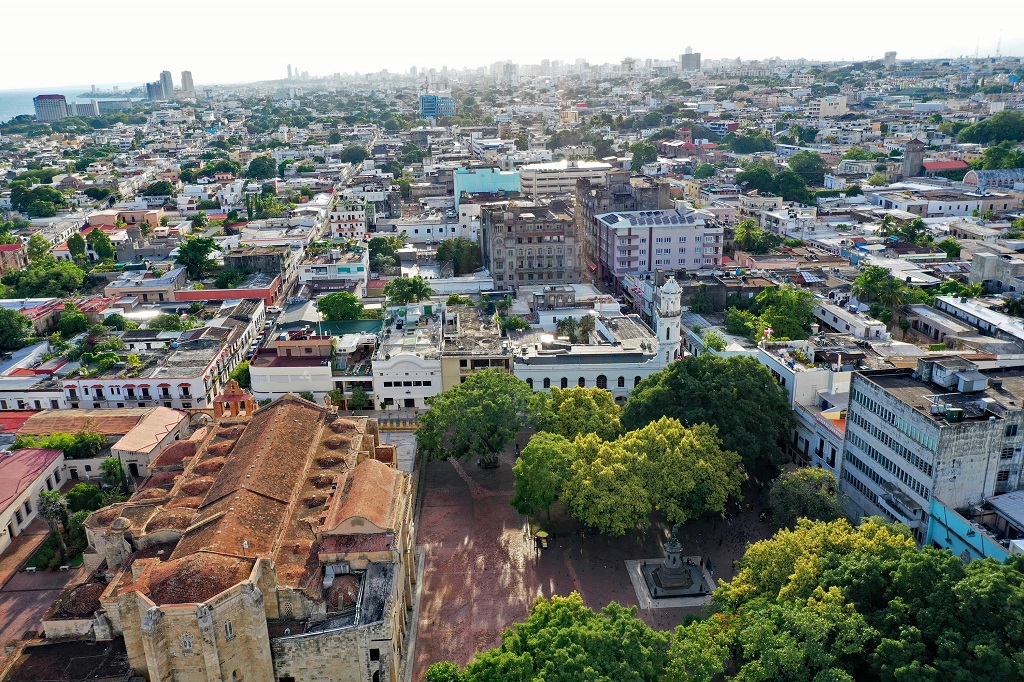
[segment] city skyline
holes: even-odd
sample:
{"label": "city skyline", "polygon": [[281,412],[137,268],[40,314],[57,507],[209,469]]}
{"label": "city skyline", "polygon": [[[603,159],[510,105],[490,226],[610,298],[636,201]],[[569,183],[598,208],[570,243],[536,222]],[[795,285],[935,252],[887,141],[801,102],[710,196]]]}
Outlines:
{"label": "city skyline", "polygon": [[[344,39],[349,47],[341,59],[333,45],[276,46],[266,50],[247,50],[245,59],[218,59],[214,53],[206,64],[195,56],[209,49],[203,32],[184,32],[174,39],[179,47],[172,55],[158,51],[135,53],[130,60],[113,60],[100,49],[95,58],[69,61],[59,53],[40,53],[32,42],[32,31],[13,31],[13,52],[34,53],[31,69],[8,70],[0,76],[0,90],[42,87],[49,83],[149,82],[155,72],[193,69],[202,84],[229,83],[285,79],[288,62],[313,76],[336,73],[408,72],[410,66],[459,69],[508,60],[529,64],[548,59],[572,62],[581,57],[592,63],[618,62],[627,57],[677,59],[688,44],[706,60],[729,59],[803,58],[822,61],[880,59],[885,51],[896,50],[902,58],[940,58],[1024,54],[1024,30],[1008,23],[998,31],[991,28],[993,17],[1013,9],[1011,2],[995,2],[995,11],[959,16],[955,22],[926,22],[923,15],[930,8],[922,2],[894,4],[870,0],[853,8],[821,9],[808,16],[804,5],[790,1],[766,7],[746,0],[735,3],[732,22],[694,23],[682,12],[678,20],[695,29],[681,34],[670,30],[664,38],[649,33],[678,9],[668,3],[645,5],[643,13],[634,16],[635,27],[624,34],[617,30],[622,21],[601,12],[580,13],[576,7],[544,4],[530,0],[516,13],[481,8],[464,0],[454,0],[441,18],[419,17],[412,2],[397,2],[396,11],[389,13],[387,30],[354,30]],[[71,43],[84,32],[90,35],[115,34],[129,29],[149,11],[133,4],[130,12],[95,12],[69,25],[59,23],[47,28],[52,40]],[[237,35],[245,35],[248,46],[276,41],[279,23],[266,21],[265,17],[241,14],[231,17]],[[323,24],[374,27],[382,18],[366,7],[326,10]],[[5,16],[10,27],[29,27],[36,18],[27,6],[12,6]],[[182,16],[201,16],[205,11],[196,0],[181,0]],[[873,19],[883,22],[885,30],[852,32],[851,26],[868,25]],[[54,9],[73,11],[76,6],[66,0],[56,0]],[[108,0],[104,6],[129,9],[125,0]],[[502,40],[481,38],[501,26]],[[432,36],[429,51],[423,50],[423,36]],[[651,19],[650,31],[642,30],[646,16]],[[851,11],[864,20],[851,22]]]}

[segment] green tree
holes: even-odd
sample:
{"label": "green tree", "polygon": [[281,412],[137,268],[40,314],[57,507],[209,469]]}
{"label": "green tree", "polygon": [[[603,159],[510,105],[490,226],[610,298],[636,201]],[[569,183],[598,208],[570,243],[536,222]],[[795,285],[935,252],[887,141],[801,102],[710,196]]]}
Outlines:
{"label": "green tree", "polygon": [[220,249],[215,240],[209,237],[196,237],[180,242],[175,262],[185,267],[188,275],[193,280],[199,280],[206,276],[212,269],[214,264],[210,257],[213,251]]}
{"label": "green tree", "polygon": [[855,279],[850,292],[860,301],[864,303],[878,303],[890,309],[903,303],[904,299],[903,287],[899,281],[892,277],[889,270],[880,266],[868,266],[862,270]]}
{"label": "green tree", "polygon": [[789,168],[801,178],[805,184],[819,186],[823,184],[824,178],[824,174],[829,171],[829,166],[825,161],[817,152],[801,151],[791,157],[788,161]]}
{"label": "green tree", "polygon": [[586,607],[581,596],[575,592],[566,597],[539,598],[533,603],[528,619],[503,632],[501,646],[478,654],[463,670],[464,682],[482,682],[502,680],[577,680],[651,682],[661,679],[667,660],[669,634],[652,629],[635,616],[636,607],[628,609],[613,603],[597,614]]}
{"label": "green tree", "polygon": [[693,177],[696,179],[701,179],[712,178],[715,174],[715,170],[713,166],[704,162],[696,167],[693,172]]}
{"label": "green tree", "polygon": [[761,193],[766,193],[773,192],[774,188],[773,181],[773,173],[763,165],[758,164],[750,167],[736,174],[736,183],[742,186],[745,191],[756,190]]}
{"label": "green tree", "polygon": [[950,259],[955,259],[960,257],[961,247],[959,243],[954,239],[949,236],[936,244],[936,246],[944,251]]}
{"label": "green tree", "polygon": [[66,297],[79,291],[85,282],[86,274],[80,267],[68,261],[57,261],[47,253],[44,258],[38,259],[26,269],[7,273],[0,280],[5,285],[13,290],[15,296],[22,298],[45,297]]}
{"label": "green tree", "polygon": [[76,233],[67,240],[67,247],[73,259],[77,259],[85,256],[86,250],[86,242],[80,234]]}
{"label": "green tree", "polygon": [[57,324],[57,330],[64,339],[70,339],[77,335],[86,331],[89,327],[89,321],[87,316],[79,311],[79,309],[73,304],[69,302],[64,304],[64,309]]}
{"label": "green tree", "polygon": [[90,231],[86,238],[87,244],[96,254],[101,261],[115,259],[116,251],[108,235],[103,230],[97,229]]}
{"label": "green tree", "polygon": [[346,147],[340,154],[339,158],[343,163],[359,164],[363,162],[369,155],[365,147],[355,145]]}
{"label": "green tree", "polygon": [[249,164],[246,173],[247,178],[258,180],[265,180],[275,177],[277,168],[272,157],[268,156],[257,156],[252,159]]}
{"label": "green tree", "polygon": [[31,235],[28,244],[28,256],[31,264],[52,262],[53,258],[51,253],[52,245],[43,235],[37,232]]}
{"label": "green tree", "polygon": [[[725,449],[739,453],[747,467],[780,464],[784,457],[779,441],[788,436],[792,415],[787,397],[767,368],[752,358],[722,358],[706,354],[695,357],[688,357],[645,379],[634,389],[621,415],[624,428],[633,431],[665,416],[676,419],[688,426],[703,423],[717,426]],[[750,414],[759,414],[759,419],[749,419]]]}
{"label": "green tree", "polygon": [[59,490],[42,490],[39,495],[38,509],[39,513],[48,524],[51,535],[58,544],[61,555],[65,554],[67,549],[61,528],[61,521],[67,517],[67,501]]}
{"label": "green tree", "polygon": [[370,408],[372,401],[370,395],[364,386],[360,383],[356,383],[352,387],[350,394],[347,399],[347,406],[349,410],[364,410]]}
{"label": "green tree", "polygon": [[175,194],[174,185],[170,182],[166,180],[161,180],[150,184],[144,189],[142,193],[143,196],[172,196]]}
{"label": "green tree", "polygon": [[577,458],[575,445],[560,434],[541,432],[534,435],[523,450],[513,469],[515,476],[515,493],[510,502],[521,514],[531,514],[541,511],[550,512],[550,506],[558,500],[569,473],[571,464]]}
{"label": "green tree", "polygon": [[127,494],[129,490],[127,477],[122,463],[120,459],[116,457],[107,457],[100,465],[100,473],[103,483],[113,489],[123,494]]}
{"label": "green tree", "polygon": [[189,328],[189,323],[179,315],[167,313],[163,313],[155,316],[146,323],[147,328],[154,329],[160,329],[166,331],[183,331]]}
{"label": "green tree", "polygon": [[237,382],[240,388],[245,389],[249,389],[251,385],[250,365],[249,361],[241,361],[229,375],[230,379]]}
{"label": "green tree", "polygon": [[391,304],[402,305],[427,299],[433,294],[433,290],[421,276],[413,277],[400,277],[391,281],[384,287],[383,292]]}
{"label": "green tree", "polygon": [[425,682],[464,682],[464,678],[459,668],[456,664],[449,661],[434,662],[430,665],[424,675]]}
{"label": "green tree", "polygon": [[1024,140],[1024,113],[1010,109],[997,112],[987,119],[968,126],[960,131],[956,138],[960,142],[987,144],[992,143],[996,144],[1006,141],[1014,142]]}
{"label": "green tree", "polygon": [[82,511],[93,511],[102,508],[105,504],[105,499],[102,490],[97,486],[86,483],[78,483],[70,489],[66,495],[68,507],[71,513]]}
{"label": "green tree", "polygon": [[772,520],[777,527],[793,528],[799,518],[807,518],[813,521],[833,521],[846,517],[838,495],[838,484],[832,473],[824,469],[807,467],[795,471],[782,473],[775,481],[769,493],[769,502]]}
{"label": "green tree", "polygon": [[558,434],[568,439],[592,433],[605,440],[613,440],[621,434],[620,406],[616,403],[612,394],[606,389],[578,387],[564,389],[553,387],[547,392],[536,393],[534,409],[536,426],[540,430]]}
{"label": "green tree", "polygon": [[336,131],[332,131],[329,135],[327,140],[328,144],[332,145],[339,144],[342,139],[340,133]]}
{"label": "green tree", "polygon": [[26,316],[15,310],[0,307],[0,351],[11,351],[19,349],[27,344],[31,328],[31,322]]}
{"label": "green tree", "polygon": [[869,185],[873,187],[882,186],[886,185],[888,182],[887,176],[883,173],[879,172],[871,175],[867,181]]}
{"label": "green tree", "polygon": [[773,176],[772,183],[772,192],[778,196],[782,196],[785,201],[792,201],[806,204],[811,203],[811,198],[807,191],[805,183],[803,179],[793,171],[788,169],[781,171]]}
{"label": "green tree", "polygon": [[334,322],[360,319],[364,311],[364,304],[354,295],[347,292],[335,292],[324,296],[317,300],[316,305],[318,310],[324,317],[325,321]]}
{"label": "green tree", "polygon": [[642,141],[631,144],[629,150],[632,155],[632,168],[637,171],[644,165],[656,161],[658,157],[657,146]]}
{"label": "green tree", "polygon": [[472,374],[462,383],[438,395],[426,399],[429,409],[419,417],[419,429],[417,435],[419,446],[427,456],[436,459],[478,457],[492,463],[498,454],[527,423],[532,391],[526,383],[498,369],[489,369]]}
{"label": "green tree", "polygon": [[463,237],[444,239],[437,247],[436,260],[440,263],[451,262],[456,276],[472,273],[482,266],[482,260],[479,243]]}

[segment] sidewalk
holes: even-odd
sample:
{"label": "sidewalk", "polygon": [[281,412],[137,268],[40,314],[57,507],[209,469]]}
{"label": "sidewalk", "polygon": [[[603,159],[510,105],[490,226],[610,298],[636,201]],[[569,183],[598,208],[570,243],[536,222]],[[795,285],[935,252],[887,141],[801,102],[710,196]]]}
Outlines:
{"label": "sidewalk", "polygon": [[37,516],[32,522],[21,534],[14,538],[11,544],[0,557],[0,589],[4,586],[20,569],[31,557],[44,542],[49,532],[48,524]]}

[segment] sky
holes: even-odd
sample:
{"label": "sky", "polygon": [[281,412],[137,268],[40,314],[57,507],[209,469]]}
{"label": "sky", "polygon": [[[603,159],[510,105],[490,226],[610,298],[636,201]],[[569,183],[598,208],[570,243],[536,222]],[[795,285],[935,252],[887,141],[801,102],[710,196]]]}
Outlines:
{"label": "sky", "polygon": [[315,76],[340,72],[408,71],[409,67],[481,67],[503,59],[530,65],[546,58],[572,61],[581,57],[592,63],[618,62],[627,57],[674,59],[689,45],[705,59],[744,58],[869,59],[895,49],[900,59],[996,54],[998,44],[1003,55],[1024,55],[1024,25],[1020,0],[992,0],[980,12],[953,0],[862,0],[858,2],[814,3],[804,0],[732,0],[724,4],[653,0],[637,3],[590,0],[519,0],[509,3],[468,0],[364,2],[360,0],[311,4],[286,2],[212,3],[207,0],[174,0],[156,3],[133,0],[97,0],[85,7],[79,0],[48,0],[42,13],[35,3],[7,2],[0,19],[5,28],[0,77],[0,90],[72,85],[153,81],[167,68],[178,84],[181,70],[191,70],[197,85],[285,78],[288,63]]}

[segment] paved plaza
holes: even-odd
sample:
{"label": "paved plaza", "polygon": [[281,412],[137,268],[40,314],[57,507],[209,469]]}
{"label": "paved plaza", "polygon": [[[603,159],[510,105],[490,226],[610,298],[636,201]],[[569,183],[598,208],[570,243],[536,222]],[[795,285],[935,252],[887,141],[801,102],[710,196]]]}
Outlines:
{"label": "paved plaza", "polygon": [[[527,616],[530,604],[538,596],[566,595],[576,590],[591,608],[599,609],[613,601],[629,606],[639,605],[625,562],[664,556],[663,545],[671,529],[664,523],[618,538],[582,535],[580,524],[556,511],[548,523],[544,514],[536,519],[552,536],[547,549],[537,550],[524,518],[508,504],[513,492],[513,455],[511,445],[498,469],[482,470],[473,462],[428,462],[426,471],[418,541],[426,555],[413,680],[422,680],[429,663],[447,659],[463,664],[472,658],[474,652],[500,645],[502,630]],[[769,536],[770,528],[757,519],[762,506],[756,496],[757,486],[752,483],[746,487],[751,508],[732,509],[735,518],[696,521],[680,528],[679,538],[685,554],[711,558],[716,581],[733,577],[733,561],[742,555],[747,543]],[[655,629],[675,628],[686,614],[700,612],[700,607],[641,609],[637,614]]]}

